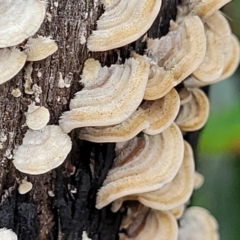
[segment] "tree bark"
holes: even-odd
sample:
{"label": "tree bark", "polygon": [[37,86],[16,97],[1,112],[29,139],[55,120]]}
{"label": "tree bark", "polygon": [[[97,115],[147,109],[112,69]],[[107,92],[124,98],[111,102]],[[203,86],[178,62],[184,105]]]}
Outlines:
{"label": "tree bark", "polygon": [[[36,176],[27,175],[16,170],[12,163],[12,154],[15,147],[21,144],[22,139],[27,129],[25,125],[25,113],[29,104],[33,101],[38,101],[38,92],[39,94],[39,105],[47,107],[50,111],[51,117],[49,124],[58,124],[58,120],[63,111],[67,111],[70,100],[81,87],[79,83],[81,71],[85,60],[90,57],[97,59],[104,65],[109,65],[116,62],[119,56],[124,62],[132,49],[143,55],[145,46],[140,40],[118,50],[96,53],[87,52],[86,40],[96,25],[96,21],[103,10],[99,2],[95,0],[49,0],[46,18],[37,34],[45,36],[52,36],[57,42],[59,50],[45,60],[32,63],[32,84],[41,88],[41,94],[38,90],[35,94],[26,94],[24,87],[26,69],[31,63],[27,62],[24,69],[14,78],[0,87],[0,162],[1,166],[0,177],[0,194],[1,198],[0,213],[0,228],[4,227],[12,229],[17,233],[19,240],[47,239],[64,239],[73,240],[81,239],[82,231],[87,231],[88,236],[95,240],[111,240],[118,239],[118,231],[123,213],[111,213],[109,206],[99,211],[95,207],[96,194],[113,162],[115,144],[96,144],[79,140],[77,136],[77,130],[71,132],[73,147],[71,152],[62,166],[50,172]],[[160,37],[168,32],[170,18],[175,20],[177,0],[163,0],[161,10],[156,20],[147,35],[151,37]],[[17,179],[23,179],[26,175],[33,184],[33,189],[25,195],[20,195],[17,190],[18,186]],[[58,83],[61,76],[71,87],[59,88]],[[22,95],[16,99],[11,93],[14,88],[20,89]],[[55,195],[49,196],[49,191]],[[194,141],[198,138],[194,137]]]}

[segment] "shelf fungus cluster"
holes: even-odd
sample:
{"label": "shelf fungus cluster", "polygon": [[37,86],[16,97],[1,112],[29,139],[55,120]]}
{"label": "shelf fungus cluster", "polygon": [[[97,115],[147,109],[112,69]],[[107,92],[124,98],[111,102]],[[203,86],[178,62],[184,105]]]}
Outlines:
{"label": "shelf fungus cluster", "polygon": [[[46,2],[42,0],[28,0],[17,2],[13,0],[1,0],[0,19],[0,84],[2,84],[15,76],[23,67],[27,61],[38,61],[43,59],[54,53],[58,49],[56,44],[51,38],[39,36],[35,38],[31,37],[38,31],[45,17],[46,11]],[[19,45],[20,45],[25,50],[21,52]],[[24,42],[27,38],[28,40],[24,47]]]}
{"label": "shelf fungus cluster", "polygon": [[[203,239],[210,240],[219,239],[217,222],[206,210],[197,207],[185,208],[194,189],[198,189],[203,183],[204,177],[195,170],[193,153],[191,147],[183,138],[184,133],[201,129],[207,121],[209,113],[209,102],[207,96],[199,87],[221,81],[233,74],[239,63],[239,44],[231,30],[225,16],[218,10],[229,1],[210,0],[202,1],[183,1],[179,6],[176,20],[170,22],[169,34],[159,39],[146,38],[146,48],[144,56],[134,53],[122,64],[114,64],[109,67],[101,65],[99,61],[89,58],[85,62],[81,78],[83,89],[76,93],[70,104],[70,111],[63,113],[59,123],[64,132],[68,133],[74,129],[79,128],[79,139],[95,142],[116,142],[116,156],[113,165],[97,195],[96,208],[100,209],[112,203],[112,211],[116,212],[121,208],[127,207],[127,214],[123,220],[120,231],[120,239],[159,239],[172,240]],[[103,51],[123,46],[135,40],[144,34],[148,30],[159,11],[161,4],[158,0],[144,1],[129,1],[107,0],[102,2],[105,8],[105,13],[98,19],[97,28],[88,39],[88,48],[92,51]]]}

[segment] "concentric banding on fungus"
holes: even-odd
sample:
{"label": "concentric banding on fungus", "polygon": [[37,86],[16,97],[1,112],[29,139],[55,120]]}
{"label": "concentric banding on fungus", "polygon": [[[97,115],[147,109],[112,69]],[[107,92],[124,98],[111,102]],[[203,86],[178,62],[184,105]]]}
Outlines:
{"label": "concentric banding on fungus", "polygon": [[[135,194],[157,190],[167,183],[169,183],[176,175],[179,169],[183,159],[183,141],[181,132],[175,124],[173,124],[160,134],[147,137],[145,136],[149,140],[142,148],[139,153],[128,160],[126,164],[122,166],[115,171],[110,171],[101,188],[98,193],[96,207],[99,209],[105,206],[115,200],[122,197]],[[167,151],[172,148],[169,146],[175,146],[175,151]]]}
{"label": "concentric banding on fungus", "polygon": [[209,101],[207,97],[203,91],[199,89],[195,88],[196,89],[192,89],[192,92],[193,96],[191,101],[181,106],[180,109],[179,113],[175,121],[182,131],[194,131],[198,130],[203,127],[206,122],[208,118],[209,112]]}
{"label": "concentric banding on fungus", "polygon": [[0,48],[18,45],[22,42],[27,38],[33,35],[37,32],[41,25],[44,20],[46,9],[46,2],[38,0],[28,0],[20,1],[16,2],[15,0],[5,0],[1,2],[0,26]]}
{"label": "concentric banding on fungus", "polygon": [[208,82],[212,82],[218,79],[221,75],[223,71],[224,67],[224,58],[225,58],[223,50],[223,42],[220,36],[207,27],[205,27],[205,32],[207,41],[207,45],[206,54],[203,61],[193,73],[192,73],[195,78],[200,81],[208,83]]}
{"label": "concentric banding on fungus", "polygon": [[182,164],[177,174],[172,181],[160,188],[154,191],[147,192],[134,195],[129,195],[120,199],[119,198],[115,204],[113,201],[112,211],[118,211],[121,206],[123,201],[132,200],[136,200],[144,205],[153,209],[165,211],[170,210],[179,206],[187,202],[191,195],[193,191],[194,179],[194,164],[193,153],[190,145],[186,142],[184,142],[184,156]]}
{"label": "concentric banding on fungus", "polygon": [[[147,215],[139,219],[141,213],[135,218],[133,222],[129,225],[127,229],[125,229],[126,234],[121,233],[119,234],[120,240],[129,240],[133,239],[138,240],[144,240],[150,238],[148,239],[154,240],[177,239],[177,235],[178,229],[176,220],[170,212],[163,212],[151,209],[144,215]],[[140,219],[140,224],[139,222]]]}
{"label": "concentric banding on fungus", "polygon": [[[136,40],[144,34],[151,26],[160,10],[162,0],[153,0],[133,1],[124,0],[115,6],[118,7],[123,4],[126,7],[122,14],[115,16],[107,18],[108,14],[105,12],[105,18],[101,18],[98,20],[98,24],[100,27],[100,29],[93,31],[87,41],[87,45],[90,51],[104,51],[124,46]],[[104,24],[104,29],[101,31],[101,20]]]}
{"label": "concentric banding on fungus", "polygon": [[[101,101],[95,100],[92,104],[87,106],[74,108],[70,111],[63,113],[59,122],[60,125],[65,132],[69,132],[75,128],[90,126],[107,126],[117,124],[124,121],[131,116],[132,113],[137,109],[141,102],[143,97],[147,82],[148,78],[149,68],[149,60],[143,57],[138,56],[137,58],[136,56],[127,60],[125,64],[130,69],[130,74],[126,82],[124,79],[125,87],[121,93],[116,95],[117,89],[114,88],[117,86],[112,86],[111,92],[114,92],[112,98],[114,99],[110,102],[105,102],[105,104],[101,103],[108,97],[100,96]],[[121,76],[117,79],[121,80]],[[80,103],[82,98],[79,98]]]}
{"label": "concentric banding on fungus", "polygon": [[40,131],[28,130],[25,135],[23,139],[23,143],[15,150],[13,158],[13,163],[16,168],[21,172],[35,175],[45,173],[61,165],[67,156],[71,149],[72,145],[70,137],[67,134],[63,133],[60,127],[56,125],[48,125]]}
{"label": "concentric banding on fungus", "polygon": [[[172,43],[174,43],[172,48],[168,53],[164,52],[166,50],[161,51],[160,45],[154,48],[158,48],[156,55],[152,54],[148,55],[160,64],[163,57],[164,61],[161,66],[152,65],[150,72],[149,79],[144,96],[144,99],[148,100],[152,100],[160,98],[167,94],[172,88],[181,82],[187,77],[194,71],[196,70],[203,60],[206,52],[206,40],[203,23],[201,21],[198,16],[189,16],[180,24],[175,26],[174,30],[170,31],[167,36],[165,36],[167,42],[169,42],[169,37],[173,38]],[[176,35],[180,38],[181,46],[174,39]],[[159,45],[160,41],[156,40]],[[163,43],[163,47],[165,50],[165,46]],[[156,43],[152,43],[153,46]],[[164,53],[162,56],[162,51]]]}

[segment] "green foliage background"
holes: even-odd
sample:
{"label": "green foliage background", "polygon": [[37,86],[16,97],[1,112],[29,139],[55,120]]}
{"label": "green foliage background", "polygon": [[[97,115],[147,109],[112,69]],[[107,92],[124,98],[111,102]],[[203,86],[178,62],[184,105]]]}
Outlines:
{"label": "green foliage background", "polygon": [[[199,146],[198,157],[196,165],[199,172],[205,176],[205,182],[203,186],[194,193],[191,204],[206,207],[215,216],[219,224],[220,236],[222,240],[240,240],[240,229],[239,225],[240,221],[240,68],[230,79],[217,84],[213,85],[210,90],[211,111],[209,119],[201,135]],[[239,25],[240,19],[240,0],[235,0],[224,7],[223,10],[228,18],[232,28],[232,32],[240,38],[240,29]]]}

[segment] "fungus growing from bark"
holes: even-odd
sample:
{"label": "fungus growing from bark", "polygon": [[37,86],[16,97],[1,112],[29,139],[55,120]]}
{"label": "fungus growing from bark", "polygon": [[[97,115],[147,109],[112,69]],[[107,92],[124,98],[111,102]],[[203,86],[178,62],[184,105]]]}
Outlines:
{"label": "fungus growing from bark", "polygon": [[[87,41],[87,45],[90,51],[104,51],[124,46],[136,40],[144,34],[151,26],[159,12],[161,6],[162,0],[145,0],[139,1],[135,0],[131,1],[126,0],[118,1],[118,4],[112,5],[112,9],[106,8],[105,13],[101,16],[97,23],[97,30],[93,31]],[[115,7],[118,11],[114,10]],[[111,13],[114,12],[114,14]]]}
{"label": "fungus growing from bark", "polygon": [[[191,17],[187,17],[181,24],[177,25],[172,22],[172,30],[165,36],[160,39],[151,40],[148,45],[147,53],[150,58],[156,62],[157,62],[158,66],[154,65],[151,67],[148,84],[143,98],[147,100],[152,100],[160,98],[170,91],[175,86],[181,82],[194,71],[196,70],[203,60],[206,52],[206,38],[202,21],[196,16]],[[168,47],[170,43],[172,47]]]}
{"label": "fungus growing from bark", "polygon": [[175,121],[182,131],[194,131],[198,130],[203,127],[203,126],[206,122],[209,114],[209,102],[207,97],[203,91],[199,89],[195,88],[196,89],[192,89],[192,96],[193,94],[191,101],[181,106],[180,109],[179,113]]}
{"label": "fungus growing from bark", "polygon": [[185,88],[181,88],[178,92],[180,99],[180,105],[183,105],[189,102],[190,100],[191,102],[192,96],[191,90],[190,92],[187,88],[183,87]]}
{"label": "fungus growing from bark", "polygon": [[70,138],[67,134],[63,133],[59,126],[52,125],[48,125],[39,131],[28,130],[23,139],[23,143],[15,150],[13,163],[16,168],[20,171],[26,173],[35,175],[44,173],[49,171],[61,165],[67,156],[71,149],[72,145]]}
{"label": "fungus growing from bark", "polygon": [[213,216],[205,209],[200,207],[189,207],[185,212],[180,220],[180,225],[178,233],[178,240],[184,240],[189,239],[200,240],[204,239],[205,240],[217,240],[219,239],[218,226],[217,222]]}
{"label": "fungus growing from bark", "polygon": [[140,106],[129,118],[120,124],[106,127],[90,127],[82,128],[79,135],[80,139],[82,139],[94,142],[117,142],[126,141],[136,136],[139,132],[143,131],[148,134],[153,135],[160,133],[170,126],[176,117],[178,113],[180,107],[180,103],[179,99],[178,94],[175,89],[172,89],[166,96],[160,99],[153,101],[147,101]]}
{"label": "fungus growing from bark", "polygon": [[28,111],[26,114],[26,123],[29,128],[33,130],[39,130],[46,126],[49,121],[50,117],[50,114],[48,109],[43,106],[42,107],[36,106],[35,107],[35,103],[33,103],[28,106]]}
{"label": "fungus growing from bark", "polygon": [[[110,170],[101,188],[98,193],[96,207],[99,209],[105,206],[115,200],[124,196],[142,193],[156,190],[168,183],[175,177],[183,161],[183,151],[184,149],[182,135],[178,127],[173,123],[172,125],[160,134],[150,136],[144,135],[138,139],[138,143],[135,150],[132,151],[136,154],[131,154],[131,149],[125,148],[120,155],[115,160],[115,165],[116,167]],[[116,161],[120,161],[121,166],[117,166]],[[171,151],[171,146],[175,146],[175,150]],[[123,151],[128,152],[124,155]]]}
{"label": "fungus growing from bark", "polygon": [[[75,95],[75,99],[71,101],[70,108],[73,110],[63,113],[59,122],[59,123],[63,130],[67,133],[76,128],[90,126],[107,126],[117,124],[124,121],[131,116],[131,115],[141,103],[147,83],[149,70],[149,60],[143,57],[136,56],[127,60],[124,65],[116,66],[114,72],[110,77],[108,81],[113,82],[117,80],[118,84],[114,85],[108,84],[108,88],[104,88],[98,95],[95,90],[85,91],[81,91]],[[93,94],[97,94],[94,97]]]}
{"label": "fungus growing from bark", "polygon": [[25,53],[21,52],[20,50],[16,48],[12,48],[8,49],[9,48],[3,48],[5,49],[0,49],[0,74],[1,72],[0,79],[0,84],[2,84],[7,81],[14,77],[23,67],[26,61],[26,57]]}
{"label": "fungus growing from bark", "polygon": [[38,61],[46,58],[51,55],[55,52],[57,51],[58,47],[55,41],[49,37],[38,36],[37,38],[29,38],[25,46],[24,45],[25,51],[25,52],[27,55],[27,61]]}
{"label": "fungus growing from bark", "polygon": [[14,46],[21,43],[27,38],[33,35],[37,32],[41,25],[44,19],[46,10],[46,4],[44,1],[36,0],[14,1],[16,0],[1,0],[0,21],[0,48],[8,47],[10,46]]}
{"label": "fungus growing from bark", "polygon": [[170,210],[183,204],[187,202],[191,195],[193,190],[194,180],[194,164],[193,153],[190,145],[186,142],[184,142],[184,156],[182,164],[177,174],[172,181],[165,185],[159,189],[154,191],[133,195],[129,195],[113,202],[112,211],[118,211],[121,206],[123,201],[130,200],[137,200],[144,205],[153,209],[165,211]]}
{"label": "fungus growing from bark", "polygon": [[22,179],[18,188],[18,192],[21,194],[25,194],[29,192],[32,188],[33,186],[31,182],[29,182],[25,179],[23,179],[23,181]]}
{"label": "fungus growing from bark", "polygon": [[18,239],[17,236],[12,230],[4,228],[1,228],[0,231],[0,235],[1,239],[10,240],[16,240]]}

